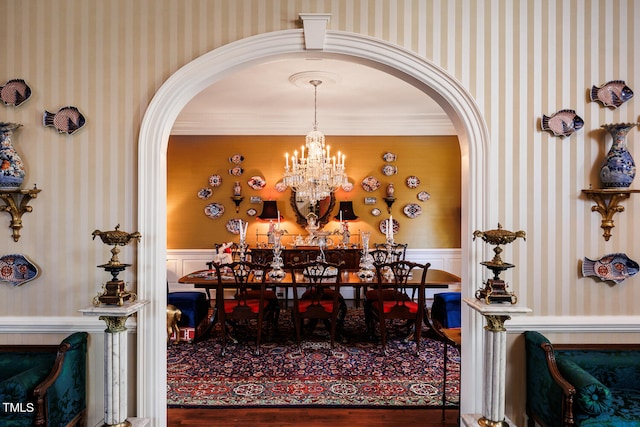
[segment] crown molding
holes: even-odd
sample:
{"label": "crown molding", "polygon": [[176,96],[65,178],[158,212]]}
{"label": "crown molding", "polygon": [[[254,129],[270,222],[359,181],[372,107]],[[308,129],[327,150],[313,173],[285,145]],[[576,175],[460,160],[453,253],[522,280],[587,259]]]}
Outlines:
{"label": "crown molding", "polygon": [[[443,113],[433,114],[397,115],[397,116],[371,114],[364,117],[355,117],[351,120],[345,121],[343,117],[329,115],[325,113],[319,128],[325,135],[378,136],[403,136],[456,135],[456,131],[447,115]],[[304,126],[306,122],[292,123],[288,120],[283,120],[282,114],[270,114],[266,113],[258,117],[240,112],[219,113],[212,117],[206,114],[191,114],[188,120],[179,120],[175,122],[171,132],[172,135],[306,135],[311,129],[311,125]]]}

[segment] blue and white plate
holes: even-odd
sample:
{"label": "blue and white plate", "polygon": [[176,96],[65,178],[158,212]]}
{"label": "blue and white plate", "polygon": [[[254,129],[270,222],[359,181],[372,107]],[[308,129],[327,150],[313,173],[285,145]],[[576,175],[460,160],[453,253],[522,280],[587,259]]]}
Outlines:
{"label": "blue and white plate", "polygon": [[422,213],[422,209],[418,204],[412,203],[408,203],[403,209],[404,214],[409,218],[415,218],[421,214]]}
{"label": "blue and white plate", "polygon": [[218,218],[222,216],[225,210],[224,206],[222,204],[213,202],[209,204],[204,208],[204,212],[206,216],[213,219]]}
{"label": "blue and white plate", "polygon": [[430,197],[431,197],[429,193],[425,191],[420,191],[417,195],[418,200],[422,201],[426,201],[430,199]]}
{"label": "blue and white plate", "polygon": [[205,200],[209,198],[210,198],[213,193],[212,189],[210,188],[201,188],[198,192],[198,197],[201,199]]}
{"label": "blue and white plate", "polygon": [[219,187],[222,183],[222,177],[218,174],[214,174],[209,177],[209,183],[211,187]]}

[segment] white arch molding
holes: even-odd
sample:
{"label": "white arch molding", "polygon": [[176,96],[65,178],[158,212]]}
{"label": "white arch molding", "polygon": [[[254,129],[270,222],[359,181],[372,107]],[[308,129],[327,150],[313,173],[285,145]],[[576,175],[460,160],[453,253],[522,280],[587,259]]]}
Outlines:
{"label": "white arch molding", "polygon": [[[262,62],[284,56],[305,54],[303,31],[298,29],[267,33],[239,40],[209,52],[182,67],[161,86],[150,103],[141,124],[138,152],[138,229],[143,237],[139,245],[137,287],[139,298],[152,301],[138,315],[137,358],[137,416],[150,418],[153,426],[166,426],[166,232],[167,146],[172,126],[183,107],[198,93],[234,71]],[[471,249],[470,231],[484,225],[486,188],[487,158],[489,139],[486,125],[474,100],[464,87],[446,72],[424,58],[385,41],[354,33],[326,31],[324,50],[313,52],[314,56],[328,57],[364,64],[384,71],[406,81],[436,100],[452,120],[460,142],[462,169],[462,296],[472,295],[481,282],[480,253]],[[463,309],[462,398],[462,413],[480,413],[482,408],[482,319]]]}

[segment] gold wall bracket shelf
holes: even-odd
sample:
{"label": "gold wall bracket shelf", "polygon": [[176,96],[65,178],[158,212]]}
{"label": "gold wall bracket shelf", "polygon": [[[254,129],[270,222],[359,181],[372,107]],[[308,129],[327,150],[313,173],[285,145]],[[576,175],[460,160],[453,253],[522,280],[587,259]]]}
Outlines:
{"label": "gold wall bracket shelf", "polygon": [[6,206],[0,206],[0,211],[8,212],[11,216],[11,220],[10,227],[13,231],[13,239],[16,243],[20,237],[20,230],[23,226],[22,221],[22,215],[26,212],[32,212],[32,207],[28,205],[32,198],[33,200],[42,189],[37,189],[34,184],[34,189],[0,190],[0,197]]}
{"label": "gold wall bracket shelf", "polygon": [[594,212],[599,212],[602,218],[601,227],[604,231],[603,237],[607,242],[611,236],[611,229],[615,227],[613,217],[616,213],[624,211],[624,207],[619,203],[624,200],[628,199],[632,193],[640,193],[640,190],[635,190],[611,188],[605,189],[585,189],[581,191],[596,203],[591,209]]}

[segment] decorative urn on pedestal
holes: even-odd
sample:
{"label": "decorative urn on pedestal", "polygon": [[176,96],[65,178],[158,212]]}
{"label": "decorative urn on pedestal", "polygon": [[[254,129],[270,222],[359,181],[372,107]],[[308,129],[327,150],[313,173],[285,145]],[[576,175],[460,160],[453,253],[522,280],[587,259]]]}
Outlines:
{"label": "decorative urn on pedestal", "polygon": [[21,124],[0,122],[0,191],[8,191],[17,190],[21,188],[25,175],[25,170],[24,165],[20,157],[17,153],[12,143],[11,136],[14,130],[22,126]]}
{"label": "decorative urn on pedestal", "polygon": [[479,238],[490,245],[494,245],[494,258],[490,261],[480,262],[483,265],[493,272],[494,277],[485,281],[485,287],[476,291],[476,298],[484,301],[488,304],[496,302],[509,302],[513,304],[517,303],[517,296],[512,292],[507,290],[507,284],[500,277],[500,273],[516,266],[503,261],[501,257],[503,250],[500,246],[512,243],[518,238],[526,239],[526,232],[521,230],[515,232],[502,229],[504,228],[499,222],[497,229],[485,231],[476,230],[473,234],[473,240]]}
{"label": "decorative urn on pedestal", "polygon": [[627,147],[626,140],[626,136],[631,129],[639,124],[637,123],[620,123],[616,124],[607,124],[600,126],[610,133],[613,139],[612,145],[606,156],[600,171],[600,176],[601,182],[604,188],[626,188],[630,186],[636,174],[636,168],[635,163]]}
{"label": "decorative urn on pedestal", "polygon": [[95,296],[93,302],[96,307],[102,304],[108,304],[121,306],[127,301],[134,302],[137,298],[136,294],[126,289],[124,281],[118,278],[119,273],[131,265],[120,262],[118,255],[120,251],[117,246],[126,246],[132,241],[139,241],[141,237],[140,232],[129,233],[119,230],[120,226],[119,223],[114,230],[106,231],[95,230],[92,234],[94,240],[97,235],[101,239],[103,243],[113,247],[111,250],[112,256],[108,263],[97,266],[112,274],[112,279],[103,285],[104,292]]}

